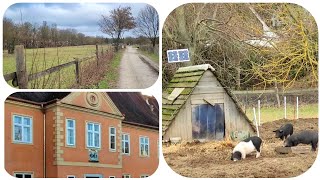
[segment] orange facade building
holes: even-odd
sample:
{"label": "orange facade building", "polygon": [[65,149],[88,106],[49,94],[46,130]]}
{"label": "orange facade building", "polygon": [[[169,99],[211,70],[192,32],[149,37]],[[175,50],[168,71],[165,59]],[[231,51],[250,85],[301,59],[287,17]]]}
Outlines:
{"label": "orange facade building", "polygon": [[5,103],[5,168],[10,175],[17,177],[49,177],[72,178],[95,177],[112,178],[131,177],[136,178],[149,176],[154,173],[158,166],[159,158],[159,122],[158,118],[159,108],[155,98],[144,96],[139,93],[104,93],[78,92],[68,93],[61,92],[57,93],[16,93],[8,97]]}

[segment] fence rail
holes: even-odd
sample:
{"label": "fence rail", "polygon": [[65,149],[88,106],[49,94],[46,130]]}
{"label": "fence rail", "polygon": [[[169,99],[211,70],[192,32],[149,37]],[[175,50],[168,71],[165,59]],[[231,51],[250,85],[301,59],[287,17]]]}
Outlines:
{"label": "fence rail", "polygon": [[28,82],[43,77],[52,73],[60,71],[60,70],[70,66],[75,65],[75,66],[76,72],[75,70],[76,80],[77,84],[79,84],[81,80],[80,79],[80,63],[91,59],[96,58],[97,64],[98,67],[99,63],[99,56],[98,45],[96,45],[96,51],[95,55],[78,59],[80,58],[74,58],[75,60],[56,66],[50,68],[33,74],[27,74],[25,58],[23,45],[17,45],[16,47],[15,45],[16,63],[16,72],[8,73],[10,74],[5,74],[4,77],[5,81],[9,81],[12,80],[12,85],[16,87],[19,86],[19,88],[28,88]]}
{"label": "fence rail", "polygon": [[[274,94],[278,92],[274,89],[270,89],[268,90],[264,90],[248,91],[233,91],[233,94],[237,95],[254,94],[252,95],[257,94],[255,95],[262,94]],[[278,93],[281,94],[301,94],[309,92],[313,92],[318,91],[318,88],[312,88],[308,89],[296,89],[280,92]]]}

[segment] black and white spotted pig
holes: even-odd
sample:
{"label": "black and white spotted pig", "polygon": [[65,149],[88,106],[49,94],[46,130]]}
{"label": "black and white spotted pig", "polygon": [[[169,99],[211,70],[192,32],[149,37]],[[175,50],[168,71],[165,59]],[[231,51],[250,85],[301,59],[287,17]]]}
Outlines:
{"label": "black and white spotted pig", "polygon": [[287,137],[292,135],[293,133],[293,125],[289,123],[284,125],[282,125],[279,129],[272,131],[276,133],[276,138],[281,138],[279,139],[283,140],[287,139]]}
{"label": "black and white spotted pig", "polygon": [[236,161],[238,160],[245,159],[247,154],[249,154],[252,152],[256,151],[256,158],[260,157],[262,140],[258,137],[256,136],[252,136],[238,143],[233,150],[231,158],[231,160]]}
{"label": "black and white spotted pig", "polygon": [[306,130],[296,134],[294,134],[286,139],[284,142],[284,146],[287,147],[297,146],[297,145],[301,143],[302,144],[311,144],[312,150],[315,151],[318,145],[318,132],[316,131],[310,131]]}

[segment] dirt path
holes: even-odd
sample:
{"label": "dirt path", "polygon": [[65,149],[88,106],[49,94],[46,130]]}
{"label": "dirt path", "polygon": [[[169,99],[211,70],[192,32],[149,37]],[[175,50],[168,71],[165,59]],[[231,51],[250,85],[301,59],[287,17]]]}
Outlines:
{"label": "dirt path", "polygon": [[147,88],[153,85],[156,81],[158,77],[158,74],[153,70],[138,57],[139,54],[136,49],[131,46],[127,46],[127,47],[121,60],[120,69],[120,76],[118,84],[118,88],[125,89],[142,89]]}
{"label": "dirt path", "polygon": [[273,177],[295,177],[307,171],[311,167],[315,160],[318,152],[312,152],[305,154],[279,154],[274,151],[275,147],[284,145],[282,141],[273,137],[275,136],[272,131],[282,124],[289,122],[293,124],[295,133],[304,130],[318,130],[318,119],[301,119],[299,120],[281,120],[265,123],[261,127],[260,135],[263,140],[262,152],[260,158],[256,159],[254,154],[250,155],[244,160],[234,162],[230,160],[232,150],[236,143],[229,141],[218,142],[198,143],[194,143],[174,145],[168,146],[170,147],[163,146],[163,153],[166,161],[171,168],[177,173],[187,177],[213,177],[218,178],[229,177],[264,177],[268,178]]}

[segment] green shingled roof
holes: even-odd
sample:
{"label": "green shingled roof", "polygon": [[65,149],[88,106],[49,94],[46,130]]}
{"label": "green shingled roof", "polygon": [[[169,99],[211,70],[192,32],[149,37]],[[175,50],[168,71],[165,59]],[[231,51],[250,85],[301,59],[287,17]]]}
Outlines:
{"label": "green shingled roof", "polygon": [[[208,64],[198,65],[179,68],[167,87],[163,92],[162,97],[162,131],[164,136],[167,129],[172,122],[175,118],[182,106],[184,105],[196,86],[199,82],[205,71],[210,70],[215,74],[212,66]],[[235,102],[236,106],[245,117],[248,122],[249,122],[255,131],[255,128],[252,123],[247,117],[244,113],[240,106],[235,99],[235,96],[231,92],[231,91],[225,88],[226,91],[233,100]],[[172,92],[176,88],[185,88],[174,100],[169,100],[168,97]],[[221,81],[217,78],[224,88],[225,87]]]}
{"label": "green shingled roof", "polygon": [[[210,69],[214,72],[214,68],[211,65],[207,64],[203,64],[205,65],[199,65],[179,68],[167,87],[167,89],[163,91],[162,104],[162,126],[163,134],[174,119],[178,113],[180,109],[185,103],[195,87],[196,86],[206,70]],[[178,95],[176,99],[172,100],[169,100],[168,97],[172,92],[175,88],[184,88],[184,90]]]}

